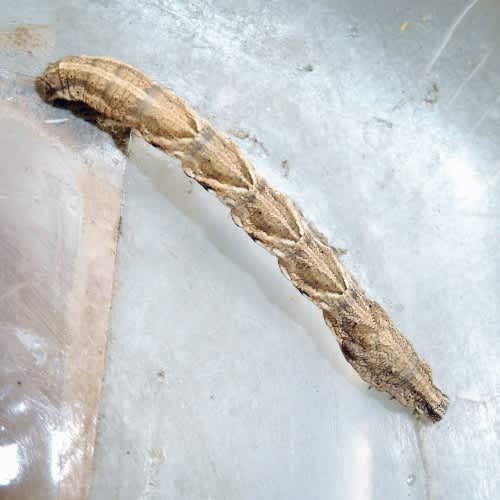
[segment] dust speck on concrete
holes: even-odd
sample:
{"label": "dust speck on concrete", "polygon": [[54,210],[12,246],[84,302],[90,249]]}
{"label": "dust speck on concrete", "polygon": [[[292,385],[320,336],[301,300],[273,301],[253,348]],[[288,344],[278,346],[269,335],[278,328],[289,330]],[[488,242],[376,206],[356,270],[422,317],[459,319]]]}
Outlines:
{"label": "dust speck on concrete", "polygon": [[242,129],[236,128],[232,128],[228,130],[229,134],[239,139],[243,140],[247,140],[260,148],[265,155],[269,155],[269,151],[265,145],[254,135],[251,134],[247,131]]}
{"label": "dust speck on concrete", "polygon": [[45,49],[52,48],[55,43],[55,34],[54,29],[51,25],[39,24],[22,24],[17,26],[14,30],[0,32],[0,49],[11,49],[23,51],[33,56],[33,51],[37,49]]}
{"label": "dust speck on concrete", "polygon": [[388,128],[393,128],[394,124],[389,120],[375,116],[376,117],[373,117],[374,120],[381,125],[382,125]]}
{"label": "dust speck on concrete", "polygon": [[349,26],[348,34],[349,38],[350,38],[354,39],[359,37],[359,30],[357,26],[356,25],[353,25]]}
{"label": "dust speck on concrete", "polygon": [[249,131],[248,133],[247,131],[240,129],[236,128],[232,128],[228,130],[228,133],[233,136],[242,140],[244,140],[250,137]]}
{"label": "dust speck on concrete", "polygon": [[312,64],[307,64],[305,65],[300,67],[299,69],[304,72],[311,72],[315,69],[314,68]]}
{"label": "dust speck on concrete", "polygon": [[283,169],[283,173],[284,177],[288,177],[289,175],[290,170],[289,161],[286,159],[285,159],[281,161],[281,168]]}
{"label": "dust speck on concrete", "polygon": [[426,94],[424,98],[424,102],[427,104],[432,105],[436,103],[439,98],[440,90],[439,86],[437,82],[432,82],[432,86],[428,92]]}

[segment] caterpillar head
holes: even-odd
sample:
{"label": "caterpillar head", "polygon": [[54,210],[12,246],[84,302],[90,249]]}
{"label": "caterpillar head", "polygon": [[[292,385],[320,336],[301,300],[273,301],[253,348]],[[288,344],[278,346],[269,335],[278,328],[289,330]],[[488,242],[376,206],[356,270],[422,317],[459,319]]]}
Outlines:
{"label": "caterpillar head", "polygon": [[409,341],[405,339],[380,305],[372,301],[358,299],[355,305],[362,304],[354,308],[347,300],[344,308],[333,314],[328,311],[324,312],[325,320],[334,330],[345,358],[368,384],[389,394],[403,405],[414,410],[418,414],[426,417],[436,423],[445,415],[448,405],[448,397],[434,385],[430,366],[420,359]]}
{"label": "caterpillar head", "polygon": [[432,422],[436,422],[442,419],[448,409],[449,401],[448,397],[435,386],[432,379],[432,372],[430,366],[425,362],[421,360],[419,368],[413,378],[408,381],[407,392],[407,398],[412,400],[414,409],[417,414],[429,418]]}
{"label": "caterpillar head", "polygon": [[436,387],[433,387],[436,393],[432,398],[426,397],[422,397],[416,400],[415,405],[415,410],[417,414],[427,417],[433,422],[437,422],[441,420],[445,414],[448,408],[449,401],[447,396],[439,391]]}

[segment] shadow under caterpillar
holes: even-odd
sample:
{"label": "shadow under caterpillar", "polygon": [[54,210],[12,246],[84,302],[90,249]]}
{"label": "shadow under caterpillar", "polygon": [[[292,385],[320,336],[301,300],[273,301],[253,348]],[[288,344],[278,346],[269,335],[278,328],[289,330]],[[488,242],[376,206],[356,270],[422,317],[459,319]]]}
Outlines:
{"label": "shadow under caterpillar", "polygon": [[286,196],[268,184],[254,169],[238,148],[227,136],[216,130],[170,90],[158,84],[133,67],[110,58],[81,56],[68,56],[50,65],[36,81],[36,88],[41,97],[48,102],[60,100],[83,102],[97,112],[98,125],[111,131],[115,137],[132,128],[147,141],[179,159],[186,174],[217,195],[230,208],[233,221],[275,256],[282,271],[299,291],[306,295],[322,309],[324,319],[335,335],[345,358],[368,384],[391,395],[403,405],[436,422],[442,418],[448,408],[448,398],[433,384],[430,366],[420,359],[409,341],[402,335],[381,306],[369,298],[349,272],[342,265],[339,254],[327,244],[326,239],[308,224],[300,212]]}

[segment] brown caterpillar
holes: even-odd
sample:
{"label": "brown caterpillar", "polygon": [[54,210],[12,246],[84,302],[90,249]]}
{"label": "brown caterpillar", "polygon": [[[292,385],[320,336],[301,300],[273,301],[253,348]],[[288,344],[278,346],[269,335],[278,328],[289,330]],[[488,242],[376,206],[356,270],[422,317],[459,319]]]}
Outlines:
{"label": "brown caterpillar", "polygon": [[375,388],[388,393],[402,404],[435,421],[440,420],[447,410],[448,398],[433,384],[430,366],[421,361],[409,341],[402,335],[381,306],[367,297],[355,280],[343,267],[335,250],[326,244],[324,237],[311,228],[290,200],[260,177],[230,139],[212,127],[210,123],[196,114],[187,104],[170,90],[158,84],[133,67],[109,58],[70,56],[50,65],[36,81],[36,88],[45,101],[61,99],[83,102],[101,114],[101,123],[115,130],[134,129],[147,141],[179,159],[186,174],[215,193],[230,208],[233,221],[277,257],[280,268],[296,287],[321,308],[326,322],[335,334],[345,358],[365,381]]}

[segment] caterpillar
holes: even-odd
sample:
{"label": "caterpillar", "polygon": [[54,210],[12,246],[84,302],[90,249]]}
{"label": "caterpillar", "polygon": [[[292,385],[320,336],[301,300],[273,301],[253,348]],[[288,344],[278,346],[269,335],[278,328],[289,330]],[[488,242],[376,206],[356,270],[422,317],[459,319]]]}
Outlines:
{"label": "caterpillar", "polygon": [[147,141],[179,159],[185,173],[212,192],[229,207],[233,221],[276,257],[280,268],[293,285],[321,309],[325,320],[337,339],[344,357],[369,385],[392,396],[405,406],[435,422],[443,418],[448,406],[448,397],[434,385],[430,366],[419,358],[411,343],[404,337],[383,308],[367,296],[355,279],[342,265],[339,253],[327,243],[325,238],[305,220],[301,212],[289,199],[260,176],[234,143],[193,110],[171,90],[157,83],[132,66],[107,57],[69,56],[49,66],[34,82],[38,93],[47,102],[61,100],[82,102],[94,109],[110,128],[133,130]]}

